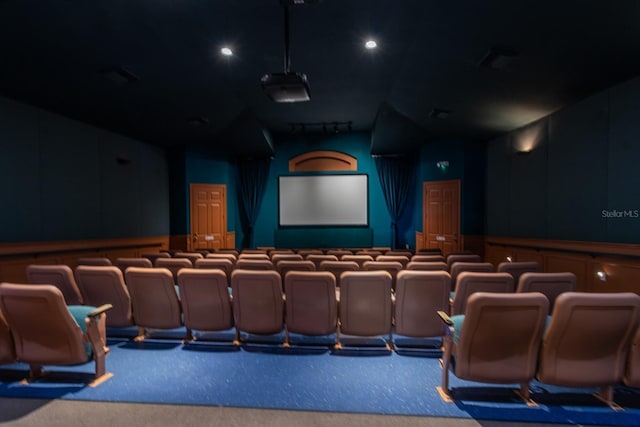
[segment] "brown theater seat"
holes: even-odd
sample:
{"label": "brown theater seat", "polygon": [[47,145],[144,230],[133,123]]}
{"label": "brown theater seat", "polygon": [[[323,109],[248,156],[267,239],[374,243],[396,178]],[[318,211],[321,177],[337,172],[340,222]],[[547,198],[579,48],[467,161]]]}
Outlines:
{"label": "brown theater seat", "polygon": [[434,255],[420,254],[416,254],[411,257],[410,261],[413,262],[445,262],[445,258],[441,255]]}
{"label": "brown theater seat", "polygon": [[374,260],[373,256],[369,255],[364,255],[362,254],[358,255],[346,254],[341,256],[340,260],[343,261],[355,261],[362,269],[362,266],[365,262]]}
{"label": "brown theater seat", "polygon": [[177,252],[173,254],[173,258],[185,258],[190,260],[192,264],[193,266],[197,260],[205,258],[203,254],[199,252]]}
{"label": "brown theater seat", "polygon": [[329,260],[320,262],[317,270],[322,271],[327,271],[333,274],[335,278],[336,287],[340,288],[340,278],[342,273],[346,271],[356,271],[360,270],[359,265],[354,261],[333,261]]}
{"label": "brown theater seat", "polygon": [[445,313],[441,315],[450,325],[449,334],[445,337],[442,374],[442,386],[437,389],[445,401],[453,401],[449,385],[449,370],[457,377],[465,380],[495,384],[520,384],[519,394],[531,405],[529,386],[530,382],[535,376],[539,349],[548,311],[548,302],[545,296],[538,293],[516,294],[503,294],[479,292],[469,296],[466,314],[449,318]]}
{"label": "brown theater seat", "polygon": [[177,275],[179,271],[183,268],[193,268],[193,263],[190,259],[186,258],[157,258],[153,267],[158,268],[163,268],[167,269],[172,273],[174,284],[177,284]]}
{"label": "brown theater seat", "polygon": [[517,286],[520,278],[524,273],[531,272],[541,272],[542,269],[539,263],[534,261],[521,261],[519,262],[503,262],[499,264],[496,269],[497,272],[506,272],[510,274],[514,277],[514,282]]}
{"label": "brown theater seat", "polygon": [[451,286],[451,279],[447,271],[415,271],[403,270],[398,273],[396,287],[395,314],[395,332],[400,335],[414,337],[429,337],[444,336],[446,331],[445,326],[438,315],[437,311],[449,312],[449,297]]}
{"label": "brown theater seat", "polygon": [[534,273],[528,272],[521,275],[517,283],[516,292],[539,292],[545,295],[548,299],[550,304],[549,309],[552,313],[557,297],[562,293],[576,290],[576,276],[572,273],[568,272],[560,273]]}
{"label": "brown theater seat", "polygon": [[65,265],[29,265],[26,269],[26,274],[28,283],[33,284],[50,284],[60,289],[67,305],[79,305],[83,304],[83,298],[76,281],[73,272],[69,266]]}
{"label": "brown theater seat", "polygon": [[625,374],[623,380],[626,385],[630,387],[640,388],[640,328],[638,328],[632,340],[629,350]]}
{"label": "brown theater seat", "polygon": [[277,267],[278,262],[286,260],[291,261],[300,261],[304,259],[302,255],[291,252],[292,253],[276,253],[272,255],[271,256],[271,260],[276,267]]}
{"label": "brown theater seat", "polygon": [[408,270],[412,270],[435,271],[444,271],[448,272],[448,267],[445,262],[441,262],[433,261],[435,262],[415,261],[410,261],[405,268]]}
{"label": "brown theater seat", "polygon": [[210,259],[208,258],[217,259],[227,259],[233,263],[234,265],[237,260],[237,256],[235,254],[231,253],[221,253],[215,252],[217,253],[211,253],[207,254],[205,258]]}
{"label": "brown theater seat", "polygon": [[8,325],[6,320],[2,314],[0,309],[0,364],[11,363],[16,361],[15,349],[13,339]]}
{"label": "brown theater seat", "polygon": [[123,275],[120,269],[114,266],[81,266],[76,267],[75,273],[78,285],[83,295],[85,304],[93,306],[100,306],[106,304],[111,304],[112,308],[107,316],[106,325],[110,327],[125,327],[134,325],[132,313],[131,299],[127,288],[125,284]]}
{"label": "brown theater seat", "polygon": [[[391,275],[392,279],[392,290],[395,290],[396,286],[396,279],[398,274],[403,268],[403,264],[399,261],[390,261],[377,260],[375,261],[368,261],[363,264],[362,270],[371,271],[379,271],[377,270],[387,271]],[[376,258],[380,260],[380,257]]]}
{"label": "brown theater seat", "polygon": [[404,255],[388,255],[388,252],[387,254],[379,255],[375,257],[375,261],[380,262],[398,262],[402,265],[403,269],[408,264],[410,260],[410,256]]}
{"label": "brown theater seat", "polygon": [[279,272],[272,270],[235,270],[232,275],[233,312],[237,335],[236,344],[240,344],[240,337],[239,332],[246,332],[250,334],[267,335],[279,333],[284,329],[284,296],[282,290],[282,282]]}
{"label": "brown theater seat", "polygon": [[334,275],[327,271],[290,271],[284,279],[286,299],[286,334],[285,345],[289,344],[289,332],[307,335],[326,335],[335,333],[337,325],[336,281]]}
{"label": "brown theater seat", "polygon": [[293,260],[291,261],[287,260],[279,261],[276,267],[281,277],[283,288],[284,291],[284,283],[286,276],[289,271],[316,271],[316,266],[312,261],[306,260]]}
{"label": "brown theater seat", "polygon": [[513,293],[515,291],[513,277],[507,273],[464,272],[458,276],[455,293],[451,301],[451,315],[465,314],[466,307],[468,298],[476,292]]}
{"label": "brown theater seat", "polygon": [[116,259],[115,265],[121,270],[123,275],[127,268],[132,266],[137,267],[152,268],[153,264],[151,260],[147,258],[141,257],[121,257]]}
{"label": "brown theater seat", "polygon": [[154,265],[155,265],[155,261],[159,258],[171,258],[171,254],[167,252],[160,252],[158,253],[145,253],[141,254],[141,257],[149,259],[152,263]]}
{"label": "brown theater seat", "polygon": [[111,260],[109,258],[103,257],[81,257],[76,260],[76,264],[79,265],[105,266],[111,266],[112,264]]}
{"label": "brown theater seat", "polygon": [[494,268],[493,264],[489,263],[479,262],[456,262],[449,266],[449,272],[451,277],[452,283],[452,291],[455,291],[457,282],[457,276],[463,272],[494,272]]}
{"label": "brown theater seat", "polygon": [[620,409],[613,400],[613,386],[623,380],[629,347],[640,320],[640,296],[634,293],[595,293],[565,292],[556,299],[550,322],[542,340],[537,378],[542,383],[565,387],[600,387],[600,392],[595,396],[614,409]]}
{"label": "brown theater seat", "polygon": [[234,268],[240,270],[275,270],[275,266],[270,259],[257,259],[245,258],[241,258],[236,261]]}
{"label": "brown theater seat", "polygon": [[183,313],[183,321],[187,331],[187,340],[195,339],[191,331],[218,331],[227,330],[233,327],[233,320],[231,304],[228,288],[228,281],[226,273],[219,269],[183,269],[178,272],[178,283]]}
{"label": "brown theater seat", "polygon": [[227,279],[227,285],[230,286],[230,280],[232,271],[233,273],[234,265],[231,260],[222,258],[205,258],[203,259],[196,260],[195,265],[195,269],[217,269],[223,271]]}
{"label": "brown theater seat", "polygon": [[266,253],[257,253],[247,252],[243,252],[238,255],[238,260],[244,259],[261,260],[271,260],[270,256]]}
{"label": "brown theater seat", "polygon": [[451,254],[447,255],[446,260],[449,270],[455,262],[482,262],[481,256],[476,254],[466,253],[464,254]]}
{"label": "brown theater seat", "polygon": [[320,254],[312,253],[306,255],[304,259],[312,261],[316,265],[316,269],[319,270],[320,263],[324,261],[338,261],[338,257],[336,255],[332,255]]}
{"label": "brown theater seat", "polygon": [[149,268],[129,267],[125,274],[126,282],[131,298],[134,319],[139,331],[135,341],[142,341],[148,334],[147,329],[174,329],[182,326],[182,309],[174,283],[174,277],[170,270],[163,268]]}
{"label": "brown theater seat", "polygon": [[76,365],[95,361],[94,381],[89,385],[94,386],[110,378],[111,374],[106,373],[105,357],[109,350],[106,346],[105,325],[106,311],[111,307],[107,305],[98,308],[89,306],[67,306],[61,291],[53,285],[38,285],[1,283],[0,288],[0,310],[3,314],[13,335],[17,360],[30,365],[30,378],[35,379],[40,376],[44,365]]}
{"label": "brown theater seat", "polygon": [[349,271],[343,273],[341,277],[341,287],[340,291],[338,341],[336,345],[338,349],[342,347],[340,334],[369,337],[388,335],[388,339],[386,345],[388,349],[392,350],[391,322],[392,318],[392,300],[391,293],[392,275],[386,271]]}

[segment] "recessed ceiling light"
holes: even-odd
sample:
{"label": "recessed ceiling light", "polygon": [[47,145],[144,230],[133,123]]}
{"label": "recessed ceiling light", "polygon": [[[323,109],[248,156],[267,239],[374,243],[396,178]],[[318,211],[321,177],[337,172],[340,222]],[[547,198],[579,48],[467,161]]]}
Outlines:
{"label": "recessed ceiling light", "polygon": [[372,50],[370,49],[374,49],[377,47],[377,43],[376,41],[371,39],[366,41],[365,46],[366,48]]}
{"label": "recessed ceiling light", "polygon": [[231,48],[225,46],[220,49],[220,53],[225,56],[232,56],[233,54],[233,52]]}

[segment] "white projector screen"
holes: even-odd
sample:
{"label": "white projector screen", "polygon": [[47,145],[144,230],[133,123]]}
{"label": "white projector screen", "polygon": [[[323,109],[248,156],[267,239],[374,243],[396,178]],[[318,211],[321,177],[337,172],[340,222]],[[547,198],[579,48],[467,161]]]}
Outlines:
{"label": "white projector screen", "polygon": [[279,176],[279,225],[286,226],[368,226],[368,175],[317,175],[315,176]]}

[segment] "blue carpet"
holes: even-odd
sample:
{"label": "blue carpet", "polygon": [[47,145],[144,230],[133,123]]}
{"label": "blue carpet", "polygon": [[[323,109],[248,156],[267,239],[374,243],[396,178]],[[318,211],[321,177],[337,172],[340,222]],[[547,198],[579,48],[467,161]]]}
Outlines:
{"label": "blue carpet", "polygon": [[[294,346],[288,349],[266,344],[246,343],[240,348],[221,342],[198,341],[184,346],[177,338],[184,336],[183,330],[175,333],[136,344],[126,338],[110,338],[109,344],[111,351],[107,358],[107,369],[115,376],[95,389],[78,380],[78,373],[83,373],[81,380],[88,380],[93,364],[74,367],[49,367],[51,375],[28,385],[19,384],[19,379],[24,377],[26,366],[21,364],[0,366],[0,396],[101,401],[180,404],[342,412],[470,418],[493,420],[624,426],[640,425],[640,390],[619,387],[616,391],[617,400],[626,410],[615,412],[588,394],[594,390],[557,388],[533,382],[533,397],[540,405],[530,409],[512,393],[518,386],[479,384],[460,380],[450,374],[450,382],[456,403],[444,403],[435,389],[441,382],[441,372],[436,351],[410,349],[389,353],[381,347],[362,347],[335,352],[326,346]],[[231,338],[233,334],[229,333],[216,338]]]}

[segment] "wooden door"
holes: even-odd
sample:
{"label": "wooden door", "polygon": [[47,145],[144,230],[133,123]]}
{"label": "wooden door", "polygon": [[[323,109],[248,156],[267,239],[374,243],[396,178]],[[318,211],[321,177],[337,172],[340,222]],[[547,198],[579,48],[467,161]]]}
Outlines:
{"label": "wooden door", "polygon": [[219,249],[225,246],[227,224],[226,215],[227,208],[226,201],[226,186],[218,184],[190,184],[190,210],[191,232],[189,247],[190,250],[204,249]]}
{"label": "wooden door", "polygon": [[460,239],[460,180],[453,180],[450,181],[425,182],[423,185],[423,225],[424,245],[428,248],[440,248],[444,255],[453,252],[458,252],[461,250]]}

